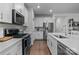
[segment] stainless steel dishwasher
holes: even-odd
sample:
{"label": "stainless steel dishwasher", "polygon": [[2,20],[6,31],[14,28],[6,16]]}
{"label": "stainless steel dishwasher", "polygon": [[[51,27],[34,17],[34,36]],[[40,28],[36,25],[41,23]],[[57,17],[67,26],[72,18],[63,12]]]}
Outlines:
{"label": "stainless steel dishwasher", "polygon": [[79,55],[70,49],[70,48],[59,42],[57,42],[57,51],[58,55]]}
{"label": "stainless steel dishwasher", "polygon": [[63,45],[59,42],[57,42],[57,54],[60,55],[66,55],[65,51],[66,53],[66,47],[63,46],[65,45]]}

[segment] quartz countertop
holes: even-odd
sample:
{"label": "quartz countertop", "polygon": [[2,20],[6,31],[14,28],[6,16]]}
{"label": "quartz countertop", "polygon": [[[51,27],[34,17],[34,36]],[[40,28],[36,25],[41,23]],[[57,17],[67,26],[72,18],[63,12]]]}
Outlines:
{"label": "quartz countertop", "polygon": [[65,45],[66,46],[76,53],[79,54],[79,36],[78,35],[74,35],[70,36],[67,38],[58,38],[53,35],[60,35],[58,34],[63,35],[62,33],[49,33],[47,34],[54,38],[58,41]]}
{"label": "quartz countertop", "polygon": [[24,37],[28,36],[26,35],[24,36],[20,38],[7,37],[2,38],[4,39],[8,38],[10,39],[3,42],[0,42],[0,52],[1,52],[10,47],[18,42],[23,39],[23,37]]}
{"label": "quartz countertop", "polygon": [[23,39],[21,38],[12,38],[9,40],[4,42],[0,42],[0,52],[1,52],[15,44],[19,41]]}

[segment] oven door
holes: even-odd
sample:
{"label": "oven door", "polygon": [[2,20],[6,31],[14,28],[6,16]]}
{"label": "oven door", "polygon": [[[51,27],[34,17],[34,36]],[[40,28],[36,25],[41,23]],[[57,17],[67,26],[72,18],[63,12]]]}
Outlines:
{"label": "oven door", "polygon": [[29,35],[27,38],[26,36],[23,40],[22,38],[22,51],[23,55],[29,55],[30,53],[31,41],[31,39]]}
{"label": "oven door", "polygon": [[27,39],[23,38],[25,39],[22,39],[22,54],[25,55],[26,55],[27,47]]}

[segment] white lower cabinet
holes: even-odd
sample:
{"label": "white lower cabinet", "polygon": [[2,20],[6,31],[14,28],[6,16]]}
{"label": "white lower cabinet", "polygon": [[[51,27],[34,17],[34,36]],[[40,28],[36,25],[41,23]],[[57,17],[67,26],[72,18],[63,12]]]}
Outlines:
{"label": "white lower cabinet", "polygon": [[47,44],[50,51],[51,49],[51,44],[50,46],[51,42],[49,35],[47,38]]}
{"label": "white lower cabinet", "polygon": [[17,42],[11,46],[7,48],[1,52],[0,51],[0,55],[22,55],[22,41],[21,40]]}
{"label": "white lower cabinet", "polygon": [[47,44],[50,51],[52,55],[57,55],[57,41],[55,40],[56,39],[48,35],[47,38]]}
{"label": "white lower cabinet", "polygon": [[54,38],[52,38],[52,45],[51,43],[52,49],[52,54],[57,55],[57,40]]}
{"label": "white lower cabinet", "polygon": [[0,55],[16,55],[17,47],[18,46],[14,45],[10,47],[1,52],[0,51]]}
{"label": "white lower cabinet", "polygon": [[16,54],[18,55],[22,55],[22,41],[20,41],[19,43],[18,41],[17,48],[17,52],[16,50],[17,53]]}
{"label": "white lower cabinet", "polygon": [[35,34],[35,39],[43,39],[43,31],[36,31]]}

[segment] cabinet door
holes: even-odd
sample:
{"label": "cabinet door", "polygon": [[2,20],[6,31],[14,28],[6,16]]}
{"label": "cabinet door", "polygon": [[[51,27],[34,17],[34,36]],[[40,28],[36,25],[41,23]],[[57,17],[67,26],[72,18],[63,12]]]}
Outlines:
{"label": "cabinet door", "polygon": [[28,11],[24,6],[24,13],[25,11],[24,15],[25,17],[24,26],[28,26]]}
{"label": "cabinet door", "polygon": [[51,53],[51,39],[49,35],[47,37],[47,44],[50,51]]}
{"label": "cabinet door", "polygon": [[43,31],[36,31],[35,34],[35,38],[38,39],[43,39]]}
{"label": "cabinet door", "polygon": [[3,51],[1,53],[0,51],[0,55],[16,55],[17,53],[16,54],[17,50],[17,45],[16,44],[12,45],[11,47],[9,47]]}
{"label": "cabinet door", "polygon": [[19,12],[24,15],[24,3],[14,3],[14,9],[15,9]]}
{"label": "cabinet door", "polygon": [[33,45],[34,41],[36,38],[36,32],[32,32],[31,37],[31,45]]}
{"label": "cabinet door", "polygon": [[3,9],[3,22],[12,23],[12,4],[10,3],[5,3]]}
{"label": "cabinet door", "polygon": [[4,21],[3,20],[3,10],[4,4],[2,3],[0,3],[0,22]]}
{"label": "cabinet door", "polygon": [[22,41],[19,41],[17,45],[17,53],[16,51],[17,55],[22,55]]}
{"label": "cabinet door", "polygon": [[13,7],[12,3],[1,3],[0,6],[0,18],[1,20],[0,21],[3,22],[12,23],[12,5]]}
{"label": "cabinet door", "polygon": [[47,37],[47,44],[51,53],[51,54],[56,55],[57,55],[57,43],[56,39],[52,37],[49,35]]}
{"label": "cabinet door", "polygon": [[51,42],[52,41],[51,47],[52,51],[52,54],[57,55],[57,40],[56,39],[52,37],[51,40],[52,38]]}
{"label": "cabinet door", "polygon": [[35,27],[43,27],[43,19],[41,18],[35,18],[34,22],[35,20]]}

